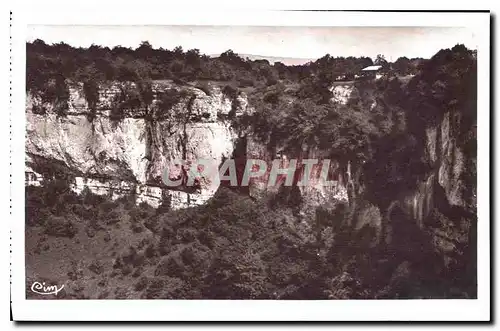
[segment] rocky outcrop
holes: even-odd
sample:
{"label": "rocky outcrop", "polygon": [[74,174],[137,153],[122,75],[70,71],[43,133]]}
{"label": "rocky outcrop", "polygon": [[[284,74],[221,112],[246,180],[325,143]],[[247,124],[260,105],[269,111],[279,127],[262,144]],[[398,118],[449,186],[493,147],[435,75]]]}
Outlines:
{"label": "rocky outcrop", "polygon": [[[173,208],[181,208],[203,203],[214,195],[220,184],[217,178],[205,176],[193,187],[182,185],[175,187],[166,187],[161,179],[166,173],[173,181],[185,175],[176,164],[178,160],[194,161],[201,159],[211,160],[218,166],[227,158],[264,160],[269,167],[278,159],[280,168],[287,168],[291,159],[296,159],[299,165],[294,177],[301,178],[305,170],[299,163],[304,159],[318,159],[319,163],[328,158],[329,151],[321,151],[305,146],[301,152],[284,151],[278,147],[272,148],[235,130],[227,119],[230,113],[239,116],[251,110],[245,95],[240,93],[235,101],[224,95],[219,87],[215,86],[202,90],[192,86],[180,86],[169,83],[155,83],[153,89],[156,97],[160,91],[171,89],[185,92],[185,96],[172,107],[170,114],[156,120],[146,119],[142,110],[129,110],[121,121],[115,121],[110,118],[113,101],[123,86],[114,83],[101,88],[96,109],[97,116],[90,122],[88,118],[89,109],[80,83],[74,84],[70,91],[69,108],[65,117],[60,117],[51,111],[51,104],[42,105],[48,110],[45,115],[33,113],[33,105],[40,105],[40,100],[32,95],[27,95],[27,136],[26,143],[27,185],[40,185],[44,176],[39,169],[58,164],[72,174],[74,191],[80,192],[86,187],[97,194],[107,194],[115,198],[134,192],[138,203],[143,202],[156,206],[169,199]],[[425,128],[425,158],[433,170],[417,184],[415,190],[401,193],[400,204],[411,217],[421,223],[434,207],[436,190],[442,190],[449,204],[464,207],[475,204],[475,196],[470,197],[465,192],[464,176],[467,161],[459,140],[460,112],[447,112],[438,123]],[[313,207],[338,202],[354,203],[361,187],[362,167],[354,160],[348,161],[330,160],[328,179],[337,181],[336,185],[326,185],[320,175],[321,167],[313,167],[311,177],[319,179],[312,185],[298,187],[305,205]],[[268,185],[269,174],[268,170],[262,177],[250,181],[249,194],[255,197],[269,193],[277,193],[285,180],[281,175],[277,185]],[[336,85],[331,88],[333,102],[346,104],[357,87],[352,85]],[[245,139],[243,150],[238,145]],[[158,103],[155,97],[152,108]]]}
{"label": "rocky outcrop", "polygon": [[175,160],[185,160],[208,159],[219,165],[224,158],[231,157],[235,140],[238,136],[231,126],[231,122],[222,118],[235,110],[235,117],[247,111],[246,95],[239,95],[235,104],[216,87],[211,87],[208,93],[191,86],[180,87],[166,83],[153,85],[155,95],[160,91],[173,88],[184,91],[186,96],[171,108],[171,113],[159,120],[149,120],[142,116],[140,110],[130,111],[123,120],[115,121],[110,118],[113,97],[120,91],[120,86],[116,84],[104,87],[100,91],[99,102],[96,108],[97,116],[90,122],[88,118],[89,111],[81,86],[77,84],[70,89],[69,109],[66,116],[60,117],[51,111],[51,104],[44,105],[47,114],[34,114],[33,105],[40,105],[40,100],[29,94],[27,98],[27,135],[26,144],[28,184],[32,184],[34,178],[41,179],[40,169],[46,169],[58,164],[71,174],[73,190],[80,192],[85,187],[98,194],[107,194],[114,198],[134,192],[138,202],[146,202],[157,207],[166,196],[170,199],[172,208],[180,208],[203,203],[212,196],[219,184],[206,177],[197,188],[178,187],[166,188],[161,179],[166,170],[169,176],[176,177],[175,172],[168,172]]}
{"label": "rocky outcrop", "polygon": [[470,171],[467,164],[472,156],[468,156],[460,142],[461,112],[447,111],[436,124],[425,128],[425,149],[424,156],[431,169],[426,178],[418,183],[416,190],[403,198],[403,204],[410,215],[420,223],[427,217],[433,208],[442,204],[468,209],[475,209],[476,199],[474,189],[467,186],[466,179]]}
{"label": "rocky outcrop", "polygon": [[[89,116],[90,111],[81,84],[71,84],[67,114],[61,118],[54,110],[52,104],[43,104],[37,96],[27,94],[27,138],[26,143],[27,185],[40,185],[44,177],[50,177],[54,174],[40,173],[56,164],[71,176],[71,189],[80,194],[86,187],[95,194],[108,195],[114,199],[127,195],[134,194],[137,203],[144,202],[156,207],[168,198],[173,209],[202,204],[214,195],[220,184],[217,177],[204,176],[193,186],[180,185],[176,187],[165,187],[162,178],[166,173],[172,181],[187,176],[178,165],[178,161],[212,160],[214,165],[220,165],[224,159],[237,157],[240,161],[253,158],[265,160],[270,169],[274,160],[284,158],[281,168],[287,168],[286,158],[294,157],[300,160],[306,158],[316,158],[321,162],[328,157],[315,150],[307,150],[299,155],[285,155],[276,151],[269,151],[267,147],[248,136],[242,137],[231,125],[230,116],[239,116],[252,110],[245,95],[241,93],[235,98],[227,97],[218,86],[210,86],[202,90],[193,86],[181,86],[167,82],[153,84],[154,99],[151,106],[153,116],[160,92],[172,89],[184,93],[180,101],[173,105],[170,113],[153,120],[146,118],[144,109],[126,109],[123,120],[114,120],[111,115],[115,99],[123,89],[135,89],[134,83],[117,83],[101,86],[95,112],[96,116],[90,121]],[[348,200],[343,174],[335,160],[331,160],[328,178],[339,181],[336,185],[325,186],[321,180],[299,189],[307,205],[316,206],[331,202]],[[250,195],[255,196],[265,193],[277,193],[283,181],[271,186],[267,185],[269,170],[263,177],[250,180]],[[337,102],[347,102],[353,86],[340,89],[333,87],[333,96]],[[313,168],[312,177],[320,178],[321,166]],[[244,151],[236,151],[236,145],[244,139]],[[305,170],[298,165],[297,175]],[[34,109],[46,109],[42,115]]]}
{"label": "rocky outcrop", "polygon": [[[293,186],[306,177],[306,169],[303,163],[304,159],[317,160],[317,164],[313,165],[309,176],[310,182],[308,185],[298,185],[303,204],[305,206],[314,208],[321,205],[335,204],[338,202],[348,202],[348,195],[346,183],[346,175],[345,170],[337,160],[328,158],[328,151],[320,151],[315,148],[309,148],[305,147],[303,151],[299,153],[294,153],[275,148],[271,149],[267,146],[251,138],[247,138],[247,159],[255,159],[264,160],[269,167],[275,162],[279,169],[288,169],[290,166],[290,160],[296,160],[295,172],[293,174]],[[276,194],[286,181],[287,175],[279,175],[274,185],[270,185],[270,169],[257,180],[251,181],[249,189],[251,196],[256,197],[269,193]],[[323,177],[323,166],[328,171],[327,175]]]}
{"label": "rocky outcrop", "polygon": [[348,100],[349,100],[354,89],[355,88],[353,84],[349,84],[340,84],[334,85],[329,88],[332,93],[331,101],[337,103],[343,104],[347,104]]}

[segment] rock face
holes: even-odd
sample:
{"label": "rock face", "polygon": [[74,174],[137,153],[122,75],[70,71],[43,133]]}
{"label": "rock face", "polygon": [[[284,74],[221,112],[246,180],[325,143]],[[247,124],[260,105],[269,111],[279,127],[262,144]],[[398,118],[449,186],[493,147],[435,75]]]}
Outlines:
{"label": "rock face", "polygon": [[[27,94],[26,185],[40,185],[45,177],[54,177],[53,171],[45,172],[55,165],[70,175],[72,181],[71,188],[79,194],[86,188],[95,194],[108,195],[114,199],[133,194],[137,203],[144,202],[156,207],[168,200],[172,209],[182,208],[202,204],[212,197],[220,185],[217,175],[203,176],[192,186],[186,185],[185,180],[177,187],[167,187],[162,179],[166,174],[173,182],[186,176],[177,161],[209,160],[217,167],[226,159],[237,156],[244,161],[251,158],[265,160],[270,169],[274,159],[295,157],[299,161],[305,158],[318,158],[321,164],[323,157],[318,151],[307,151],[300,155],[278,155],[250,137],[241,137],[232,127],[227,116],[239,116],[252,110],[245,95],[241,93],[235,98],[227,97],[216,85],[203,90],[190,86],[180,86],[168,83],[155,83],[152,88],[155,94],[152,109],[158,101],[156,96],[161,92],[172,89],[185,93],[181,100],[172,106],[171,114],[156,120],[147,119],[142,110],[126,110],[126,117],[118,121],[112,119],[113,101],[123,88],[134,88],[133,84],[114,84],[101,87],[94,120],[90,121],[88,117],[90,112],[81,84],[72,84],[70,95],[66,117],[60,117],[52,110],[53,104],[44,104],[35,96]],[[327,187],[321,178],[312,185],[299,188],[307,205],[314,206],[330,202],[348,200],[343,173],[334,159],[329,166],[328,178],[337,182]],[[256,196],[266,192],[276,193],[283,184],[282,177],[275,185],[267,186],[269,171],[259,179],[250,179],[250,195]],[[346,102],[353,88],[349,86],[332,92],[338,102]],[[320,178],[321,167],[313,167],[312,177]],[[44,107],[46,113],[40,114],[33,109]],[[236,150],[244,140],[244,151]],[[286,160],[280,164],[281,169],[288,167]],[[305,171],[299,164],[297,174]]]}
{"label": "rock face", "polygon": [[[190,86],[180,86],[168,83],[155,83],[152,90],[156,93],[170,89],[187,93],[173,106],[169,115],[155,120],[147,119],[140,110],[129,111],[121,121],[115,121],[110,118],[113,100],[123,86],[116,84],[101,87],[96,116],[91,122],[88,118],[89,110],[81,85],[75,84],[70,90],[69,108],[66,117],[58,117],[51,109],[51,104],[43,105],[47,111],[44,115],[33,113],[34,106],[40,106],[41,101],[32,95],[27,95],[26,185],[39,185],[47,175],[46,170],[54,165],[71,174],[73,191],[80,192],[86,187],[95,193],[116,198],[134,193],[137,203],[144,202],[156,207],[167,199],[173,209],[202,204],[214,195],[220,184],[215,176],[204,176],[193,186],[186,185],[185,181],[175,187],[167,187],[162,179],[165,174],[173,181],[187,176],[177,164],[179,160],[210,160],[219,167],[225,159],[236,158],[241,160],[256,159],[264,160],[269,168],[277,159],[281,168],[288,168],[290,159],[297,159],[298,165],[294,177],[301,177],[306,169],[300,166],[303,159],[318,159],[319,163],[328,158],[326,152],[305,147],[301,153],[287,154],[277,147],[272,150],[267,146],[235,130],[228,119],[229,113],[238,116],[251,111],[246,96],[242,93],[235,99],[225,96],[219,87],[211,86],[206,91]],[[446,112],[441,120],[425,129],[425,157],[433,170],[419,183],[414,191],[402,193],[400,203],[408,215],[421,222],[436,205],[436,191],[442,191],[450,205],[465,207],[475,204],[475,194],[471,197],[465,193],[464,174],[468,165],[463,149],[458,140],[461,113]],[[312,185],[299,187],[301,197],[306,205],[311,207],[339,202],[353,203],[359,186],[358,180],[363,168],[349,161],[341,163],[337,160],[330,160],[327,179],[335,181],[335,185],[325,185],[326,180],[321,177],[321,167],[313,167],[311,176],[319,179]],[[250,180],[249,194],[255,197],[268,193],[277,193],[285,180],[284,176],[278,176],[277,185],[268,185],[270,169],[260,179]],[[346,104],[356,87],[348,85],[338,85],[331,88],[333,102]]]}
{"label": "rock face", "polygon": [[465,207],[471,203],[465,193],[465,184],[463,178],[466,168],[466,156],[464,152],[463,147],[458,144],[458,127],[460,126],[461,114],[447,112],[444,116],[440,128],[440,138],[436,137],[436,144],[429,140],[429,146],[436,146],[438,152],[435,163],[439,164],[438,177],[438,182],[444,189],[447,198],[450,204],[458,206]]}
{"label": "rock face", "polygon": [[[310,149],[306,148],[302,153],[296,154],[288,154],[281,151],[271,150],[262,144],[250,138],[247,138],[247,159],[255,159],[264,160],[270,167],[273,163],[273,160],[280,160],[275,164],[281,169],[288,169],[290,166],[290,160],[296,160],[296,164],[293,182],[295,184],[304,178],[306,170],[302,160],[308,159],[310,160],[314,159],[319,161],[311,167],[311,171],[309,176],[310,184],[302,186],[298,185],[301,195],[304,200],[304,205],[311,207],[339,202],[348,202],[348,197],[345,179],[345,171],[337,161],[328,159],[325,153],[316,149]],[[267,173],[256,180],[250,182],[250,195],[256,197],[264,193],[277,193],[287,179],[286,175],[277,176],[275,185],[269,185],[270,172],[268,168]],[[327,170],[328,171],[326,177],[322,172]]]}
{"label": "rock face", "polygon": [[442,118],[436,125],[432,125],[425,129],[425,157],[431,168],[431,170],[425,179],[418,183],[416,190],[403,198],[405,207],[409,214],[415,219],[420,222],[426,218],[431,210],[440,203],[444,202],[446,205],[460,207],[467,210],[475,208],[476,200],[475,185],[472,185],[472,192],[468,192],[466,180],[469,164],[466,163],[471,161],[471,156],[466,153],[459,141],[461,121],[462,117],[460,112],[449,112],[444,113]]}
{"label": "rock face", "polygon": [[167,169],[168,177],[176,177],[175,172],[170,171],[175,160],[185,160],[208,159],[219,165],[224,158],[231,157],[235,140],[237,136],[229,121],[221,119],[233,110],[236,117],[247,110],[246,95],[239,95],[235,104],[216,87],[211,87],[209,95],[201,90],[190,86],[180,87],[164,83],[152,86],[155,92],[173,88],[180,91],[184,91],[186,96],[173,106],[171,114],[160,120],[148,120],[138,112],[129,114],[118,122],[109,118],[113,98],[120,90],[117,84],[105,87],[100,92],[95,118],[90,122],[87,117],[89,111],[81,86],[77,85],[70,89],[69,109],[66,117],[59,117],[51,111],[51,105],[44,105],[48,113],[42,115],[33,113],[33,105],[40,105],[40,100],[31,95],[27,95],[27,138],[26,142],[27,168],[27,184],[34,185],[40,182],[42,177],[41,170],[56,164],[72,175],[73,181],[72,188],[79,193],[86,187],[96,194],[109,194],[113,199],[134,192],[138,202],[145,202],[157,207],[166,197],[170,199],[172,208],[180,208],[203,203],[213,195],[219,184],[206,177],[196,189],[184,187],[166,188],[161,179]]}
{"label": "rock face", "polygon": [[348,101],[355,87],[351,84],[343,84],[341,85],[335,85],[330,88],[330,90],[332,93],[331,101],[342,104],[347,104]]}

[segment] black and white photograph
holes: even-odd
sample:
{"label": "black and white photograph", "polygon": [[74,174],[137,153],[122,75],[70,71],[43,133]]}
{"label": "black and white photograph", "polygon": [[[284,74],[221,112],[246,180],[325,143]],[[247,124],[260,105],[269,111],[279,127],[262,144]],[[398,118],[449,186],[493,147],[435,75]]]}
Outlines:
{"label": "black and white photograph", "polygon": [[[382,25],[384,13],[364,13],[372,20],[364,24],[326,25],[308,21],[282,24],[183,24],[53,24],[27,24],[22,41],[25,50],[24,73],[24,109],[15,109],[24,116],[19,134],[24,136],[17,173],[24,172],[22,254],[22,300],[33,306],[61,301],[69,308],[75,301],[140,302],[226,302],[288,302],[299,306],[331,302],[340,305],[358,302],[425,305],[444,299],[465,304],[488,300],[489,285],[478,277],[478,259],[485,267],[489,261],[489,236],[482,230],[489,230],[489,216],[479,210],[489,209],[488,178],[478,190],[479,166],[487,166],[489,156],[479,156],[478,135],[488,140],[488,126],[478,125],[478,116],[489,116],[488,97],[479,103],[478,64],[490,65],[478,29],[460,24]],[[479,254],[477,241],[481,241],[483,255]],[[489,25],[488,12],[481,17]]]}

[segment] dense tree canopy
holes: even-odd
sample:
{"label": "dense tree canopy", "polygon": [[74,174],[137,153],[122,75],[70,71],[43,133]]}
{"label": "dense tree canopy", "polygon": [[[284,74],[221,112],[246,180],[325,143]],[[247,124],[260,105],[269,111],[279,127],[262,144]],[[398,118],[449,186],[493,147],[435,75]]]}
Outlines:
{"label": "dense tree canopy", "polygon": [[[287,66],[279,62],[271,64],[266,60],[251,60],[242,58],[232,50],[228,50],[214,58],[200,53],[198,49],[184,50],[179,46],[171,50],[161,48],[155,49],[149,42],[144,41],[135,49],[118,46],[112,48],[93,45],[87,48],[76,48],[62,42],[50,45],[38,39],[27,44],[27,89],[32,90],[41,90],[48,80],[60,77],[74,81],[83,82],[91,80],[98,82],[114,80],[124,81],[172,79],[176,78],[188,81],[201,80],[235,81],[241,86],[269,86],[281,82],[296,82],[313,77],[318,77],[325,82],[331,82],[342,76],[346,79],[353,78],[362,68],[374,63],[369,57],[334,57],[328,54],[317,60],[303,65]],[[394,69],[403,74],[416,71],[415,65],[411,70],[405,67]]]}

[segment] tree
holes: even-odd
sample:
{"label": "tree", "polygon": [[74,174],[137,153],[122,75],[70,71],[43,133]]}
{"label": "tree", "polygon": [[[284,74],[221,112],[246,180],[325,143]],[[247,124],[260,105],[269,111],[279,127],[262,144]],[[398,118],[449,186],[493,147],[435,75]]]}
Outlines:
{"label": "tree", "polygon": [[399,57],[392,65],[392,67],[396,74],[404,76],[410,74],[411,67],[411,63],[409,59],[406,57]]}
{"label": "tree", "polygon": [[390,65],[383,55],[382,54],[378,54],[376,59],[374,62],[375,65],[379,65],[383,67],[379,70],[381,71],[379,72],[386,73],[390,70]]}
{"label": "tree", "polygon": [[83,91],[88,105],[89,111],[89,113],[88,118],[91,123],[94,119],[96,114],[97,106],[97,105],[99,101],[99,87],[98,83],[94,80],[90,79],[88,79],[84,81],[83,86]]}
{"label": "tree", "polygon": [[190,66],[197,67],[200,63],[200,53],[199,49],[191,49],[186,52],[186,64]]}
{"label": "tree", "polygon": [[182,58],[184,54],[182,46],[176,46],[173,51],[174,56],[177,58]]}
{"label": "tree", "polygon": [[135,51],[139,56],[145,59],[153,55],[153,48],[151,44],[147,41],[142,41],[140,45]]}
{"label": "tree", "polygon": [[154,93],[152,89],[152,84],[151,80],[147,79],[149,80],[138,80],[136,83],[137,88],[139,95],[141,106],[144,110],[144,112],[147,117],[150,116],[150,107],[154,99]]}
{"label": "tree", "polygon": [[380,54],[378,54],[375,61],[374,62],[375,65],[381,65],[383,66],[387,64],[387,60],[386,60],[384,55]]}
{"label": "tree", "polygon": [[230,49],[221,54],[219,58],[220,58],[220,60],[228,64],[233,65],[239,65],[245,61],[234,52]]}

